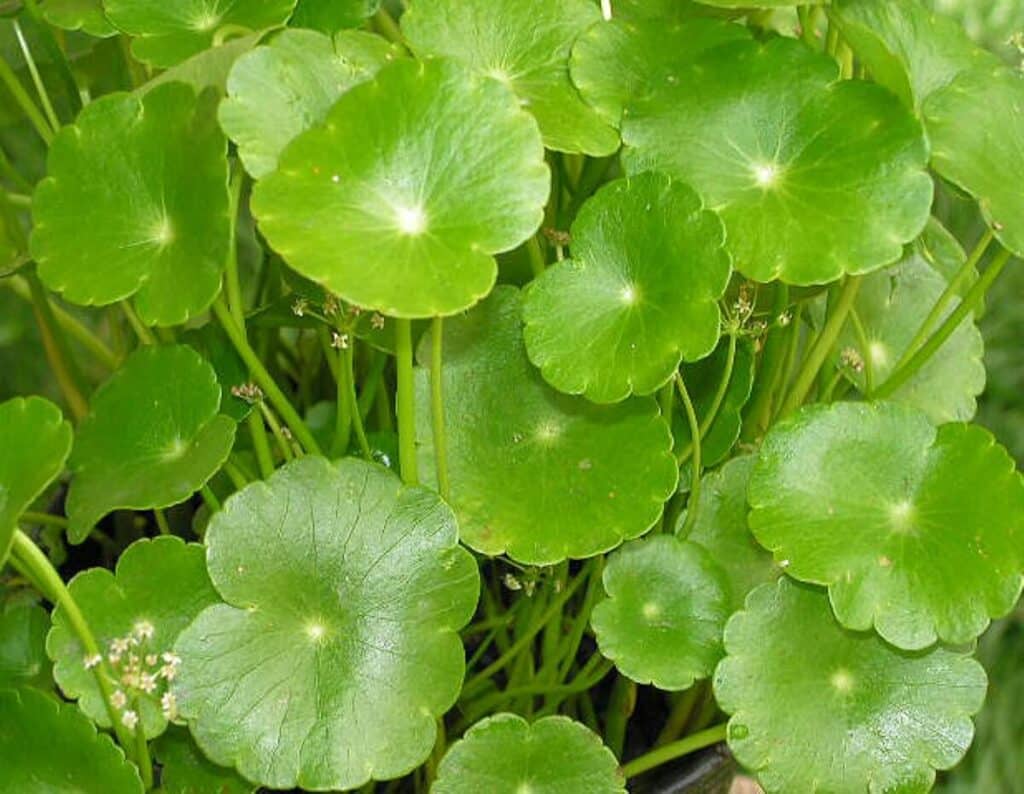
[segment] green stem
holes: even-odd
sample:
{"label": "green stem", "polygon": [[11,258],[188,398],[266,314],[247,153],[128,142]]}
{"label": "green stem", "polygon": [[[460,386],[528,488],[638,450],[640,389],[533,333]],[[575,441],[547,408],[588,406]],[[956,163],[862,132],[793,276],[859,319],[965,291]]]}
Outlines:
{"label": "green stem", "polygon": [[901,369],[927,340],[935,325],[940,321],[953,298],[960,292],[964,283],[975,271],[994,239],[994,231],[989,227],[968,258],[949,281],[944,291],[939,297],[920,327],[895,365],[893,371]]}
{"label": "green stem", "polygon": [[144,345],[150,346],[156,344],[156,340],[149,328],[142,322],[128,300],[124,300],[120,302],[121,309],[139,340]]}
{"label": "green stem", "polygon": [[[719,413],[731,383],[735,362],[737,347],[737,334],[734,330],[729,335],[726,363],[712,402],[707,412],[700,422],[700,437],[705,439]],[[695,449],[692,441],[681,453],[679,459],[680,466],[689,460]]]}
{"label": "green stem", "polygon": [[48,147],[52,141],[54,133],[47,120],[35,104],[5,59],[0,58],[0,79],[5,85],[33,127]]}
{"label": "green stem", "polygon": [[993,260],[982,276],[974,284],[957,307],[930,338],[911,358],[905,365],[893,372],[872,396],[878,399],[889,397],[918,372],[931,358],[957,329],[965,319],[977,309],[989,289],[1013,255],[1009,250],[1003,249]]}
{"label": "green stem", "polygon": [[721,742],[726,738],[727,730],[726,724],[720,724],[672,743],[661,746],[633,760],[622,767],[622,773],[628,779],[643,773],[663,764]]}
{"label": "green stem", "polygon": [[655,742],[656,746],[664,745],[677,740],[684,729],[704,689],[701,683],[697,682],[686,691],[681,693]]}
{"label": "green stem", "polygon": [[635,708],[636,694],[636,683],[620,673],[616,678],[608,701],[605,723],[604,742],[617,758],[621,758],[623,753],[627,724]]}
{"label": "green stem", "polygon": [[432,426],[436,469],[439,492],[442,499],[448,500],[450,492],[443,398],[443,355],[443,321],[441,317],[435,317],[432,322],[432,349],[430,375]]}
{"label": "green stem", "polygon": [[785,417],[803,404],[822,366],[828,357],[838,337],[853,306],[862,282],[862,276],[849,276],[842,288],[834,308],[820,334],[807,354],[802,368],[794,384],[779,411],[779,417]]}
{"label": "green stem", "polygon": [[[108,369],[112,370],[118,367],[118,358],[101,338],[97,336],[87,327],[72,315],[60,307],[51,304],[52,313],[59,327],[66,332],[96,358],[98,362]],[[32,300],[30,287],[22,277],[15,276],[6,280],[6,283],[19,298],[28,302]]]}
{"label": "green stem", "polygon": [[474,692],[484,686],[493,675],[503,668],[517,656],[519,652],[528,646],[539,632],[545,627],[552,616],[563,608],[587,577],[582,575],[577,575],[565,589],[552,600],[547,610],[518,637],[501,656],[478,673],[463,686],[462,698],[473,696]]}
{"label": "green stem", "polygon": [[139,699],[137,697],[133,703],[133,707],[139,716],[134,732],[135,742],[136,762],[140,772],[145,791],[150,791],[154,786],[153,767],[145,734],[144,724],[142,719]]}
{"label": "green stem", "polygon": [[211,515],[214,513],[219,512],[222,508],[221,502],[217,497],[208,484],[205,484],[201,487],[200,492],[201,496]]}
{"label": "green stem", "polygon": [[405,483],[414,485],[418,483],[417,460],[415,438],[415,406],[412,339],[410,320],[397,318],[395,322],[397,369],[397,405],[401,477]]}
{"label": "green stem", "polygon": [[132,746],[131,739],[120,720],[119,715],[111,702],[111,685],[112,675],[88,624],[63,581],[48,559],[33,541],[20,530],[16,530],[13,538],[12,553],[37,582],[42,585],[41,591],[44,596],[62,609],[72,630],[77,637],[86,657],[99,656],[102,660],[93,670],[113,730],[121,746],[129,753]]}
{"label": "green stem", "polygon": [[385,38],[403,47],[404,49],[405,43],[404,38],[398,24],[395,20],[385,8],[381,7],[373,18],[374,24],[380,34]]}
{"label": "green stem", "polygon": [[15,34],[44,112],[50,125],[54,132],[60,129],[61,123],[55,112],[47,90],[41,78],[36,64],[24,35],[20,23],[16,18],[12,22]]}
{"label": "green stem", "polygon": [[26,511],[21,514],[21,520],[33,524],[53,526],[63,528],[68,527],[68,521],[65,517],[44,513]]}
{"label": "green stem", "polygon": [[[347,453],[350,444],[352,429],[352,401],[350,396],[352,371],[347,367],[345,349],[339,349],[334,357],[335,363],[333,368],[335,377],[335,425],[330,447],[331,457],[340,457]],[[332,351],[329,346],[325,351],[325,355],[330,355]],[[350,340],[348,347],[352,347],[353,342]]]}
{"label": "green stem", "polygon": [[690,429],[692,441],[691,486],[690,495],[687,501],[687,514],[682,531],[683,537],[688,536],[695,522],[700,499],[702,456],[701,448],[702,444],[701,429],[698,422],[693,404],[681,374],[677,371],[675,377],[676,386],[684,405]]}
{"label": "green stem", "polygon": [[75,80],[72,68],[65,52],[54,35],[53,31],[44,18],[35,0],[22,0],[23,6],[35,22],[38,35],[44,49],[58,69],[59,75],[64,84],[72,116],[77,116],[83,107],[81,93]]}
{"label": "green stem", "polygon": [[295,437],[308,453],[323,455],[322,451],[312,434],[288,399],[274,381],[234,320],[222,296],[213,303],[212,310],[256,382],[263,391],[272,405],[288,426]]}
{"label": "green stem", "polygon": [[750,401],[750,405],[744,424],[742,434],[744,440],[750,441],[762,435],[767,429],[771,416],[773,395],[779,379],[782,360],[785,353],[787,334],[792,331],[781,325],[779,319],[787,310],[789,302],[789,291],[786,285],[780,283],[775,285],[771,319],[772,325],[766,337]]}
{"label": "green stem", "polygon": [[287,462],[293,460],[295,456],[291,446],[284,434],[280,424],[269,407],[261,400],[259,404],[260,411],[266,423],[270,428],[271,432],[274,437],[283,458]]}
{"label": "green stem", "polygon": [[[338,371],[347,382],[347,397],[353,425],[362,455],[367,460],[372,460],[372,453],[365,430],[362,411],[356,391],[354,368],[354,339],[347,349],[343,350],[342,365]],[[381,355],[379,361],[378,378],[382,373],[388,357]]]}
{"label": "green stem", "polygon": [[247,416],[247,423],[261,477],[266,480],[273,474],[275,466],[265,426],[260,411],[253,409]]}
{"label": "green stem", "polygon": [[88,404],[80,388],[80,378],[69,351],[66,339],[61,333],[54,316],[49,298],[36,274],[30,270],[26,277],[28,281],[34,314],[39,328],[47,360],[62,393],[75,420],[80,421],[88,414]]}
{"label": "green stem", "polygon": [[153,511],[158,530],[161,535],[169,536],[173,534],[170,528],[165,514],[163,510],[158,508]]}

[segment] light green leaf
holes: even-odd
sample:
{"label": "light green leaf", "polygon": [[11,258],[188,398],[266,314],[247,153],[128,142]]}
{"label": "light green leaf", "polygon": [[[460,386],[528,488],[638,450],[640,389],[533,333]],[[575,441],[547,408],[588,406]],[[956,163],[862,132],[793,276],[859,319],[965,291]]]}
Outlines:
{"label": "light green leaf", "polygon": [[1006,451],[981,427],[952,423],[935,429],[923,413],[901,403],[839,403],[808,407],[776,425],[766,436],[749,484],[750,529],[796,579],[827,586],[835,613],[842,625],[855,630],[876,629],[883,638],[900,648],[920,649],[938,640],[965,644],[979,635],[991,619],[1006,614],[1017,601],[1021,588],[1024,482]]}
{"label": "light green leaf", "polygon": [[252,794],[259,786],[243,779],[232,770],[216,766],[202,754],[187,730],[180,728],[171,728],[160,737],[153,746],[154,753],[161,766],[161,794]]}
{"label": "light green leaf", "polygon": [[61,472],[72,446],[72,431],[58,407],[41,397],[14,398],[0,405],[0,524],[0,566],[5,562],[20,516]]}
{"label": "light green leaf", "polygon": [[596,22],[578,37],[572,51],[570,65],[571,78],[583,97],[608,123],[619,126],[624,112],[630,104],[648,98],[659,91],[661,86],[677,84],[681,68],[706,51],[721,44],[750,37],[750,31],[744,26],[700,17],[669,20],[657,17],[632,20],[622,18],[617,4],[613,20]]}
{"label": "light green leaf", "polygon": [[402,317],[447,315],[466,309],[490,291],[498,270],[493,254],[516,247],[538,229],[549,188],[549,175],[536,125],[520,107],[511,91],[496,80],[475,76],[452,62],[399,60],[382,69],[375,79],[349,90],[332,108],[323,124],[297,137],[281,156],[279,170],[257,183],[252,205],[264,236],[292,267],[355,305]]}
{"label": "light green leaf", "polygon": [[414,0],[401,19],[402,29],[416,55],[451,57],[484,74],[503,82],[515,91],[522,104],[537,120],[548,148],[560,151],[598,156],[610,155],[618,149],[619,139],[614,129],[583,101],[570,80],[568,60],[573,43],[587,27],[601,18],[598,7],[588,0],[505,0],[497,4],[489,0]]}
{"label": "light green leaf", "polygon": [[313,29],[330,35],[342,29],[356,27],[363,23],[366,18],[373,16],[381,5],[381,0],[298,0],[295,10],[289,22],[289,27]]}
{"label": "light green leaf", "polygon": [[133,36],[132,53],[137,59],[156,67],[165,68],[177,64],[217,43],[226,32],[260,31],[283,24],[292,13],[296,0],[190,0],[186,2],[167,2],[163,0],[103,0],[107,18],[119,30]]}
{"label": "light green leaf", "polygon": [[624,675],[641,684],[651,684],[662,690],[684,690],[693,685],[694,681],[708,677],[722,654],[721,636],[730,611],[723,572],[703,548],[670,535],[657,535],[630,543],[611,556],[603,573],[603,584],[608,597],[594,606],[591,621],[601,653],[612,661]]}
{"label": "light green leaf", "polygon": [[[865,366],[859,371],[848,367],[844,369],[846,375],[863,393],[866,388],[866,368],[870,367],[874,386],[884,383],[947,285],[947,279],[927,262],[920,247],[914,246],[898,266],[866,276],[854,304],[855,318],[845,326],[837,344],[837,351],[856,350]],[[908,403],[922,410],[935,423],[970,420],[976,412],[976,398],[985,388],[984,345],[981,333],[971,320],[961,324],[945,344],[910,380],[892,395],[891,399]],[[959,303],[953,300],[947,314]]]}
{"label": "light green leaf", "polygon": [[[923,109],[925,122],[932,145],[932,167],[943,177],[963,189],[977,200],[983,215],[1003,245],[1018,255],[1024,255],[1024,194],[1017,187],[1024,178],[1024,159],[1020,155],[1024,142],[1024,76],[1017,70],[1001,67],[964,73],[942,90],[931,95]],[[997,135],[990,124],[993,118],[999,118]]]}
{"label": "light green leaf", "polygon": [[766,8],[764,9],[791,7],[799,5],[821,5],[831,1],[829,0],[695,0],[705,5],[723,8]]}
{"label": "light green leaf", "polygon": [[960,73],[977,68],[990,68],[999,64],[999,59],[974,44],[961,25],[948,18],[930,11],[919,0],[836,0],[829,8],[829,18],[875,80],[895,93],[909,107],[918,109],[930,95],[950,82]]}
{"label": "light green leaf", "polygon": [[[710,468],[720,462],[729,454],[739,437],[742,426],[742,411],[750,397],[754,378],[754,353],[752,344],[747,340],[737,340],[732,370],[726,390],[717,411],[708,423],[725,371],[728,358],[729,339],[721,340],[714,352],[702,361],[682,367],[682,376],[692,400],[702,432],[701,440],[702,468]],[[680,408],[673,413],[673,435],[677,452],[682,453],[692,446],[691,432],[685,412]],[[690,476],[688,462],[684,476],[688,480]]]}
{"label": "light green leaf", "polygon": [[[203,547],[172,537],[137,540],[120,555],[114,574],[104,568],[92,568],[73,576],[68,589],[85,618],[116,677],[114,685],[127,698],[118,711],[135,710],[148,739],[159,735],[167,728],[168,721],[160,701],[171,680],[159,672],[168,664],[162,655],[170,652],[180,632],[206,607],[218,600],[205,569]],[[110,727],[109,715],[93,671],[86,667],[86,653],[61,606],[53,613],[53,626],[46,641],[47,651],[54,664],[54,677],[66,697],[78,701],[81,710],[102,727]],[[148,693],[139,681],[133,681],[133,653],[139,669],[135,673],[153,676],[153,690]],[[125,638],[130,638],[126,650],[118,651]],[[146,639],[145,625],[152,629],[152,635]]]}
{"label": "light green leaf", "polygon": [[231,39],[221,45],[205,50],[170,68],[163,71],[137,89],[137,93],[145,93],[160,85],[169,82],[182,82],[191,85],[198,94],[209,88],[213,89],[220,95],[224,95],[230,70],[237,59],[254,48],[260,41],[262,33],[255,33],[250,35]]}
{"label": "light green leaf", "polygon": [[[658,521],[664,503],[675,490],[677,475],[670,434],[652,398],[635,398],[616,405],[601,406],[556,392],[546,384],[527,358],[521,332],[521,298],[517,289],[502,286],[471,314],[445,323],[443,387],[451,494],[449,500],[459,518],[460,539],[474,549],[490,556],[505,553],[521,563],[543,565],[600,554],[643,534]],[[434,476],[428,364],[431,340],[428,334],[421,343],[419,358],[424,367],[417,371],[417,438],[420,466],[428,478]]]}
{"label": "light green leaf", "polygon": [[87,105],[74,124],[62,128],[48,152],[47,177],[38,184],[33,199],[34,226],[29,246],[43,282],[69,301],[86,305],[106,305],[134,295],[141,318],[149,324],[174,326],[205,310],[217,295],[229,240],[226,143],[216,124],[212,93],[197,101],[191,87],[178,83],[161,85],[142,96],[116,92]]}
{"label": "light green leaf", "polygon": [[598,736],[583,725],[563,716],[549,716],[531,724],[517,714],[501,713],[478,722],[468,730],[464,737],[450,748],[439,766],[437,779],[431,788],[432,794],[528,794],[625,794],[624,782],[615,757]]}
{"label": "light green leaf", "polygon": [[920,124],[884,89],[861,81],[839,80],[835,60],[810,51],[802,42],[779,38],[763,43],[745,41],[716,47],[679,70],[679,80],[630,105],[623,124],[624,158],[628,173],[657,167],[691,184],[722,217],[736,268],[751,279],[765,282],[778,278],[787,283],[805,285],[830,282],[845,274],[871,272],[900,258],[904,244],[916,238],[928,220],[934,187],[926,172],[927,146]]}
{"label": "light green leaf", "polygon": [[731,272],[722,223],[714,213],[705,209],[693,189],[662,174],[650,172],[610,183],[585,203],[572,227],[572,258],[549,267],[528,289],[523,306],[525,344],[530,358],[553,387],[570,394],[581,394],[599,403],[619,402],[632,394],[651,394],[671,379],[682,360],[694,361],[712,352],[720,333],[719,299],[724,294]]}
{"label": "light green leaf", "polygon": [[296,136],[322,121],[335,101],[350,88],[373,77],[384,64],[396,56],[395,48],[381,37],[362,32],[343,32],[331,37],[310,30],[285,30],[239,59],[232,68],[227,85],[228,97],[220,104],[219,119],[226,134],[238,144],[240,157],[251,175],[259,179],[276,169],[280,153]]}
{"label": "light green leaf", "polygon": [[48,612],[36,603],[17,603],[6,606],[0,614],[0,688],[16,687],[20,685],[26,685],[48,690],[52,690],[52,682],[50,664],[45,651],[45,638],[50,622]]}
{"label": "light green leaf", "polygon": [[[702,480],[696,521],[686,539],[704,548],[725,574],[729,599],[729,613],[742,609],[747,594],[760,584],[773,581],[780,575],[780,569],[773,562],[771,555],[756,542],[747,525],[747,486],[756,458],[752,454],[733,459],[720,468],[706,475]],[[677,523],[676,532],[680,534],[685,525],[685,513]]]}
{"label": "light green leaf", "polygon": [[479,584],[474,558],[458,546],[456,521],[449,508],[430,490],[403,486],[395,475],[378,466],[348,458],[332,464],[320,457],[304,457],[279,469],[266,483],[253,483],[228,500],[211,521],[206,538],[210,576],[226,603],[207,608],[179,638],[177,649],[183,660],[177,696],[200,748],[216,764],[236,767],[243,776],[272,788],[345,789],[406,774],[426,759],[435,741],[436,719],[456,701],[464,672],[464,652],[457,632],[475,612]]}
{"label": "light green leaf", "polygon": [[716,669],[714,687],[717,701],[731,717],[728,729],[729,747],[740,763],[755,773],[768,794],[894,792],[923,794],[931,789],[937,769],[951,769],[967,751],[974,730],[970,717],[979,711],[985,697],[986,677],[980,665],[963,653],[939,647],[927,653],[906,653],[890,647],[874,634],[846,631],[833,621],[825,594],[784,577],[776,584],[764,584],[749,595],[745,610],[734,615],[725,628],[726,657]]}
{"label": "light green leaf", "polygon": [[117,32],[104,15],[102,0],[47,0],[40,6],[45,20],[56,27],[69,31],[82,31],[93,36],[106,37],[113,35]]}
{"label": "light green leaf", "polygon": [[136,769],[107,735],[97,734],[95,727],[72,704],[60,704],[57,700],[33,688],[0,690],[0,790],[20,794],[53,794],[57,792],[102,792],[106,794],[143,794],[144,789]]}
{"label": "light green leaf", "polygon": [[218,413],[222,394],[213,368],[188,346],[140,348],[93,396],[90,413],[81,423],[70,464],[73,476],[66,506],[69,523],[69,539],[74,543],[82,542],[99,518],[116,509],[143,509],[168,507],[186,499],[218,471],[232,449],[236,424],[228,417]]}

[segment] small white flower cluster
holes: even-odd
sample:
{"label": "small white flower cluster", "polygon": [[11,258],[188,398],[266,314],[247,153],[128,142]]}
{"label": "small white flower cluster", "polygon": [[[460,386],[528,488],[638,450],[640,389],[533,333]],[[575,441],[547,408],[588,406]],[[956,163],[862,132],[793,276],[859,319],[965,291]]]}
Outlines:
{"label": "small white flower cluster", "polygon": [[858,373],[864,372],[865,364],[863,357],[859,351],[852,347],[845,347],[840,354],[840,366]]}
{"label": "small white flower cluster", "polygon": [[[110,705],[121,714],[121,723],[130,730],[138,726],[139,716],[136,705],[144,697],[159,698],[162,711],[168,720],[177,719],[177,706],[174,694],[167,690],[167,685],[176,678],[181,664],[181,658],[171,652],[159,652],[149,646],[156,636],[155,626],[148,621],[138,621],[127,636],[115,638],[109,642],[106,657],[113,675],[112,685],[116,687],[110,697]],[[98,654],[91,654],[82,661],[87,670],[99,668],[104,658]]]}
{"label": "small white flower cluster", "polygon": [[231,391],[232,395],[250,404],[254,404],[260,402],[263,398],[263,393],[259,386],[250,382],[239,385],[235,385],[231,387]]}

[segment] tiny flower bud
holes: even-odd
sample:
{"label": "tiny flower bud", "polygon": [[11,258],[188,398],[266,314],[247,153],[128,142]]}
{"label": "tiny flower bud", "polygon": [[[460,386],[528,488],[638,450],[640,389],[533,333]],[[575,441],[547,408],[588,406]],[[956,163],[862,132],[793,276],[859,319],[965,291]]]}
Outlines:
{"label": "tiny flower bud", "polygon": [[122,709],[127,703],[127,698],[125,694],[122,690],[117,690],[111,695],[110,699],[111,705],[116,709]]}
{"label": "tiny flower bud", "polygon": [[297,298],[291,306],[293,314],[299,317],[303,317],[308,307],[308,301],[304,298]]}
{"label": "tiny flower bud", "polygon": [[349,335],[336,332],[332,332],[332,337],[331,346],[336,349],[348,349],[350,344]]}
{"label": "tiny flower bud", "polygon": [[86,669],[89,670],[93,669],[99,665],[102,661],[102,657],[98,654],[93,655],[85,657],[83,662]]}
{"label": "tiny flower bud", "polygon": [[385,322],[384,316],[378,313],[374,313],[371,318],[371,327],[376,330],[380,330],[384,328]]}
{"label": "tiny flower bud", "polygon": [[138,723],[138,714],[133,710],[126,710],[122,716],[122,722],[128,729],[134,729]]}

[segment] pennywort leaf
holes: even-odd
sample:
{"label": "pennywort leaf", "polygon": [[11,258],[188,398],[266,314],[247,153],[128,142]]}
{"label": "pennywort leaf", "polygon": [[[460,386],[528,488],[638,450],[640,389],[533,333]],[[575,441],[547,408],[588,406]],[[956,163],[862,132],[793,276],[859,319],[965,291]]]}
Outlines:
{"label": "pennywort leaf", "polygon": [[74,124],[61,129],[49,151],[46,178],[39,183],[33,198],[34,227],[29,245],[43,282],[72,302],[87,305],[105,305],[134,296],[140,317],[149,324],[174,326],[205,310],[217,295],[228,246],[228,211],[226,143],[215,122],[213,94],[196,97],[191,86],[169,82],[141,95],[112,93],[86,106]]}
{"label": "pennywort leaf", "polygon": [[549,176],[537,127],[506,86],[491,78],[475,75],[449,60],[399,60],[382,69],[375,79],[351,89],[332,107],[323,124],[299,136],[283,153],[278,170],[257,184],[253,197],[253,210],[267,239],[292,267],[354,304],[400,317],[426,317],[451,314],[467,308],[489,292],[498,273],[493,254],[518,246],[538,228],[549,187]]}
{"label": "pennywort leaf", "polygon": [[134,353],[117,373],[98,390],[91,401],[90,413],[81,424],[70,464],[73,476],[66,506],[69,520],[69,537],[74,544],[83,541],[96,522],[110,511],[120,508],[148,509],[166,507],[185,500],[217,472],[232,449],[236,423],[219,412],[221,392],[214,369],[189,346],[145,347]]}
{"label": "pennywort leaf", "polygon": [[770,549],[789,575],[804,581],[827,586],[836,617],[844,626],[858,631],[873,627],[890,643],[910,650],[928,647],[937,640],[964,644],[982,633],[990,619],[1008,613],[1022,592],[1021,519],[1024,514],[1024,482],[1006,451],[982,428],[958,423],[934,427],[923,413],[899,403],[838,403],[828,406],[810,406],[776,425],[766,437],[749,483],[750,528],[761,544]]}
{"label": "pennywort leaf", "polygon": [[458,546],[456,525],[450,509],[430,490],[403,486],[395,475],[376,465],[345,458],[334,465],[319,457],[304,457],[281,468],[265,483],[254,483],[233,496],[211,520],[206,539],[210,577],[224,602],[205,609],[179,638],[176,648],[183,661],[176,697],[201,750],[216,764],[236,768],[245,777],[272,788],[347,789],[405,774],[424,761],[435,741],[436,719],[452,705],[461,686],[465,661],[458,633],[475,609],[479,584],[475,561]]}

